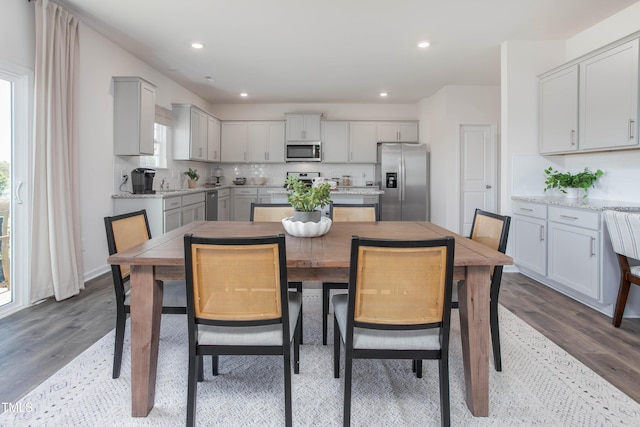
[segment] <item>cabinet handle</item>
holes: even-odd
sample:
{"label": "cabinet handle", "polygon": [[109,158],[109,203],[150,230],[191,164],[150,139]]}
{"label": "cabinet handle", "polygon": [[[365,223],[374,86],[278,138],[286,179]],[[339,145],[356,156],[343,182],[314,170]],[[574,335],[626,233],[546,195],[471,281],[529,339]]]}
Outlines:
{"label": "cabinet handle", "polygon": [[216,149],[214,152],[214,159],[217,160],[218,156],[217,151]]}
{"label": "cabinet handle", "polygon": [[591,239],[591,256],[595,256],[596,255],[595,242],[596,239],[593,236]]}
{"label": "cabinet handle", "polygon": [[306,139],[306,130],[302,130],[301,135],[302,133],[302,139]]}
{"label": "cabinet handle", "polygon": [[246,161],[246,152],[244,152],[243,155],[243,160]]}
{"label": "cabinet handle", "polygon": [[576,131],[572,129],[570,132],[570,140],[571,146],[575,146],[576,145],[575,138]]}
{"label": "cabinet handle", "polygon": [[199,156],[197,157],[202,158],[202,147],[200,147],[199,150]]}
{"label": "cabinet handle", "polygon": [[545,240],[544,236],[544,232],[545,226],[540,226],[540,241],[544,241]]}
{"label": "cabinet handle", "polygon": [[634,139],[634,131],[633,133],[635,121],[631,119],[629,121],[629,139]]}
{"label": "cabinet handle", "polygon": [[575,217],[566,215],[560,215],[560,218],[572,220],[577,220],[578,218],[579,217]]}
{"label": "cabinet handle", "polygon": [[267,152],[264,153],[265,160],[269,160],[269,153]]}
{"label": "cabinet handle", "polygon": [[531,212],[534,210],[529,208],[520,207],[520,210],[524,211]]}

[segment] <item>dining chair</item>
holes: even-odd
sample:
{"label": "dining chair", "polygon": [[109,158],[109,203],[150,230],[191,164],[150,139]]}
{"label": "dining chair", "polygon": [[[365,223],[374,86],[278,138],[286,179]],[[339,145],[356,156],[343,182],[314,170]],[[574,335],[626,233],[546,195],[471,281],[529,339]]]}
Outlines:
{"label": "dining chair", "polygon": [[[250,222],[280,222],[284,218],[293,216],[293,207],[287,203],[251,203],[250,214]],[[298,293],[302,294],[302,282],[293,281],[288,283],[289,289],[295,289]],[[301,335],[301,343],[304,341]],[[301,325],[301,332],[303,329]]]}
{"label": "dining chair", "polygon": [[449,236],[441,239],[409,241],[365,239],[353,236],[351,246],[350,283],[347,294],[337,294],[332,297],[334,312],[334,377],[339,379],[341,342],[345,346],[344,426],[350,425],[353,359],[411,359],[416,361],[418,378],[422,376],[422,359],[434,359],[439,361],[441,424],[447,427],[450,423],[448,353],[449,344],[453,267],[455,240]]}
{"label": "dining chair", "polygon": [[[112,255],[149,240],[151,236],[146,210],[141,210],[114,216],[104,217],[109,255]],[[113,371],[112,375],[114,379],[119,377],[121,365],[126,321],[127,316],[130,312],[130,291],[129,287],[130,275],[130,267],[126,265],[111,265],[112,275],[116,298],[116,326]],[[186,290],[184,281],[163,281],[163,291],[162,314],[186,314]]]}
{"label": "dining chair", "polygon": [[[354,222],[358,221],[367,222],[379,221],[379,211],[377,203],[371,204],[338,204],[330,203],[330,217],[333,222]],[[328,321],[331,290],[347,289],[349,283],[341,282],[322,282],[322,300],[323,308],[322,341],[323,345],[327,345],[327,339]]]}
{"label": "dining chair", "polygon": [[[491,248],[500,252],[505,253],[506,249],[511,217],[500,215],[482,210],[476,208],[469,238]],[[496,371],[501,371],[501,353],[499,327],[498,306],[499,294],[503,269],[503,266],[493,266],[490,270],[490,328],[494,360],[494,366]],[[453,286],[452,308],[459,308],[458,290],[458,286]]]}
{"label": "dining chair", "polygon": [[[620,327],[626,304],[630,289],[630,284],[640,285],[640,266],[637,261],[640,260],[640,213],[626,212],[607,210],[605,213],[605,220],[613,249],[616,254],[620,268],[620,284],[612,321],[614,327]],[[632,266],[629,261],[629,259],[636,261]]]}
{"label": "dining chair", "polygon": [[[294,372],[299,374],[299,344],[301,328],[301,293],[288,292],[285,241],[284,235],[246,238],[207,238],[186,234],[184,239],[189,351],[187,410],[187,426],[193,426],[195,421],[198,374],[203,355],[212,355],[214,360],[214,376],[218,375],[218,359],[220,355],[281,355],[284,362],[285,422],[287,426],[292,426],[291,345],[293,340],[294,360]],[[264,373],[256,373],[259,378]]]}

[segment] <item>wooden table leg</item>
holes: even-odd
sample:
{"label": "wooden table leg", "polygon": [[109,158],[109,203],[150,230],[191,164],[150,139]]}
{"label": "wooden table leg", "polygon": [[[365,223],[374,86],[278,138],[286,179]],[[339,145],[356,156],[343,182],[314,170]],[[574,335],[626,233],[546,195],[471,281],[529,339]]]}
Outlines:
{"label": "wooden table leg", "polygon": [[131,376],[132,398],[132,417],[146,417],[154,406],[155,389],[159,340],[160,324],[162,308],[162,283],[153,279],[153,266],[139,266],[133,265],[131,271]]}
{"label": "wooden table leg", "polygon": [[488,417],[488,400],[489,386],[488,381],[489,357],[489,303],[490,297],[489,266],[468,266],[466,280],[461,282],[458,290],[460,322],[466,390],[466,400],[469,409],[474,416],[481,417]]}

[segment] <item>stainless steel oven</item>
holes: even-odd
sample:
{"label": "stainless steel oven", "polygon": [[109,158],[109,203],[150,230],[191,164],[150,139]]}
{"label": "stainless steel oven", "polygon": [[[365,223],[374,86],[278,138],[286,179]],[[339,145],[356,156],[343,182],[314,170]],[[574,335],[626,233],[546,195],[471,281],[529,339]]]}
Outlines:
{"label": "stainless steel oven", "polygon": [[321,160],[321,141],[316,141],[314,142],[288,142],[286,145],[286,162],[293,162],[298,161],[303,162],[311,161],[320,162]]}

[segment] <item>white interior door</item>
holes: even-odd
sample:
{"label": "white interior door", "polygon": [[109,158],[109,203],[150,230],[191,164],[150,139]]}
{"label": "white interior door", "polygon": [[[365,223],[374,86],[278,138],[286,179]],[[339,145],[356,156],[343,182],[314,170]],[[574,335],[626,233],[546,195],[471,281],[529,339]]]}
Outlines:
{"label": "white interior door", "polygon": [[462,235],[468,236],[470,232],[476,207],[491,212],[497,212],[497,149],[496,126],[489,124],[481,125],[461,125],[459,137],[460,143],[461,173],[461,224],[460,229]]}

